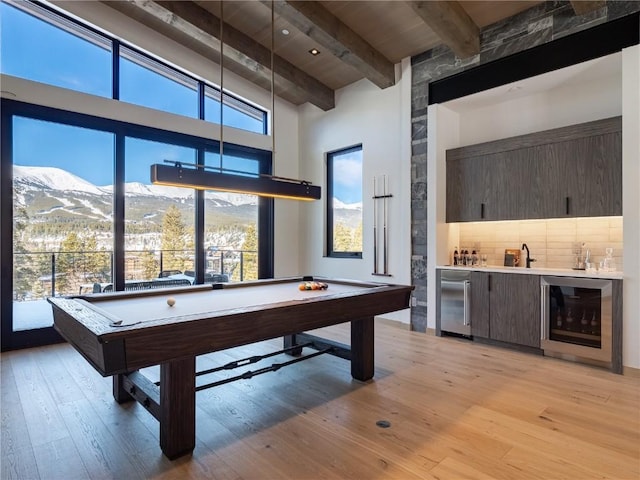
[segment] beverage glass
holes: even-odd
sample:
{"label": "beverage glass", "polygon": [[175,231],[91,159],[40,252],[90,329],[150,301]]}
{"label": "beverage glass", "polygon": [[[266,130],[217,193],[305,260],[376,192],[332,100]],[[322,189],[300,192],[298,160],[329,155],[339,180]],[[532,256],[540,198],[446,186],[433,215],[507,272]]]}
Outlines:
{"label": "beverage glass", "polygon": [[481,265],[482,267],[486,267],[487,266],[487,262],[488,258],[487,254],[482,254],[480,255],[481,259]]}

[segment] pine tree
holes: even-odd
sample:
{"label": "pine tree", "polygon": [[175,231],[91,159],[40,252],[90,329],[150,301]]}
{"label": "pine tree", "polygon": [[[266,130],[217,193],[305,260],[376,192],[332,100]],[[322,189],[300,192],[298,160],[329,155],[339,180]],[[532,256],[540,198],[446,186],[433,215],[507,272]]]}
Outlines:
{"label": "pine tree", "polygon": [[349,252],[352,244],[352,239],[351,230],[346,226],[342,223],[335,224],[333,235],[333,247],[334,251],[339,252]]}
{"label": "pine tree", "polygon": [[[243,244],[241,248],[243,257],[243,276],[242,280],[253,280],[258,279],[258,247],[257,230],[255,224],[250,224],[246,231]],[[240,280],[240,278],[236,279],[233,280]]]}
{"label": "pine tree", "polygon": [[28,292],[32,291],[32,283],[39,284],[35,270],[33,266],[33,257],[25,246],[23,240],[29,224],[29,217],[26,208],[22,206],[17,206],[14,210],[13,237],[14,268],[13,279],[13,287],[16,297],[20,299],[24,297]]}
{"label": "pine tree", "polygon": [[70,232],[67,236],[61,243],[59,248],[59,252],[56,256],[56,291],[63,293],[72,293],[76,286],[79,287],[80,282],[77,277],[81,274],[83,269],[80,262],[78,262],[78,252],[82,252],[84,248],[82,241],[76,232]]}
{"label": "pine tree", "polygon": [[111,267],[110,256],[103,248],[99,250],[96,236],[92,234],[92,236],[83,241],[84,263],[84,270],[83,275],[85,280],[94,281],[100,281],[110,276],[110,271]]}
{"label": "pine tree", "polygon": [[175,205],[171,205],[166,212],[162,222],[161,243],[161,247],[163,254],[162,269],[167,270],[178,269],[183,271],[185,263],[188,259],[186,252],[188,246],[186,228],[183,222],[181,213]]}
{"label": "pine tree", "polygon": [[159,263],[155,256],[153,251],[150,250],[143,252],[141,259],[142,263],[142,267],[144,274],[144,279],[151,279],[157,277],[159,272]]}

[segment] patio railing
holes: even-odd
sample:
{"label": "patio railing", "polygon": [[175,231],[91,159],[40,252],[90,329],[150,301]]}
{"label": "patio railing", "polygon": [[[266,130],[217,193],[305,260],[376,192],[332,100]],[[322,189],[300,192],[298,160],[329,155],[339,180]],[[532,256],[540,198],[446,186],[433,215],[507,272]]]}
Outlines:
{"label": "patio railing", "polygon": [[[113,252],[103,251],[37,252],[14,252],[13,301],[23,301],[38,300],[51,296],[85,293],[94,289],[94,284],[112,285]],[[174,277],[195,280],[194,250],[125,250],[125,281],[148,281],[159,278]],[[241,281],[257,278],[257,252],[211,247],[206,252],[205,282],[222,281]]]}

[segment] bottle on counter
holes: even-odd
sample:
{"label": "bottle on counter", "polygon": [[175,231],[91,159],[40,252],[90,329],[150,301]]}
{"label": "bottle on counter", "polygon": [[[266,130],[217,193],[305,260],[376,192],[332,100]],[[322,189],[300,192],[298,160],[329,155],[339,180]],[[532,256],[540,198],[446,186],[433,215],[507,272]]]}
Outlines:
{"label": "bottle on counter", "polygon": [[476,251],[477,250],[472,250],[471,259],[471,265],[473,266],[477,266],[478,264],[478,257]]}
{"label": "bottle on counter", "polygon": [[459,265],[459,258],[458,247],[456,246],[454,250],[453,257],[453,265],[455,266]]}

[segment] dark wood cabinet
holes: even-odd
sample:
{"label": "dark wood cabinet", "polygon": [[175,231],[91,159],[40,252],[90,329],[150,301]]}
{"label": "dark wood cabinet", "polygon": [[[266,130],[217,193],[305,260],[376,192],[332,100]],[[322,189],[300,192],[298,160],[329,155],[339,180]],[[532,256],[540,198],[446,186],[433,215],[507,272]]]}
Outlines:
{"label": "dark wood cabinet", "polygon": [[609,134],[595,136],[554,144],[551,148],[560,166],[559,187],[555,197],[560,199],[559,215],[575,217],[622,215],[622,161],[612,161],[612,159],[621,159],[621,134],[617,132]]}
{"label": "dark wood cabinet", "polygon": [[482,196],[481,187],[485,180],[483,177],[483,157],[471,157],[469,158],[460,158],[447,161],[446,188],[446,221],[451,222],[458,221],[463,222],[480,220],[482,218],[481,213]]}
{"label": "dark wood cabinet", "polygon": [[539,276],[526,274],[512,274],[473,272],[471,279],[471,332],[474,337],[480,337],[516,345],[539,348],[540,344],[541,323],[540,316],[540,289]]}
{"label": "dark wood cabinet", "polygon": [[489,274],[482,272],[472,272],[471,279],[471,297],[470,301],[471,321],[471,333],[473,337],[490,338],[490,309],[489,286]]}
{"label": "dark wood cabinet", "polygon": [[456,222],[598,216],[622,216],[622,156],[621,117],[594,122],[455,149],[447,151],[446,202],[446,222]]}

